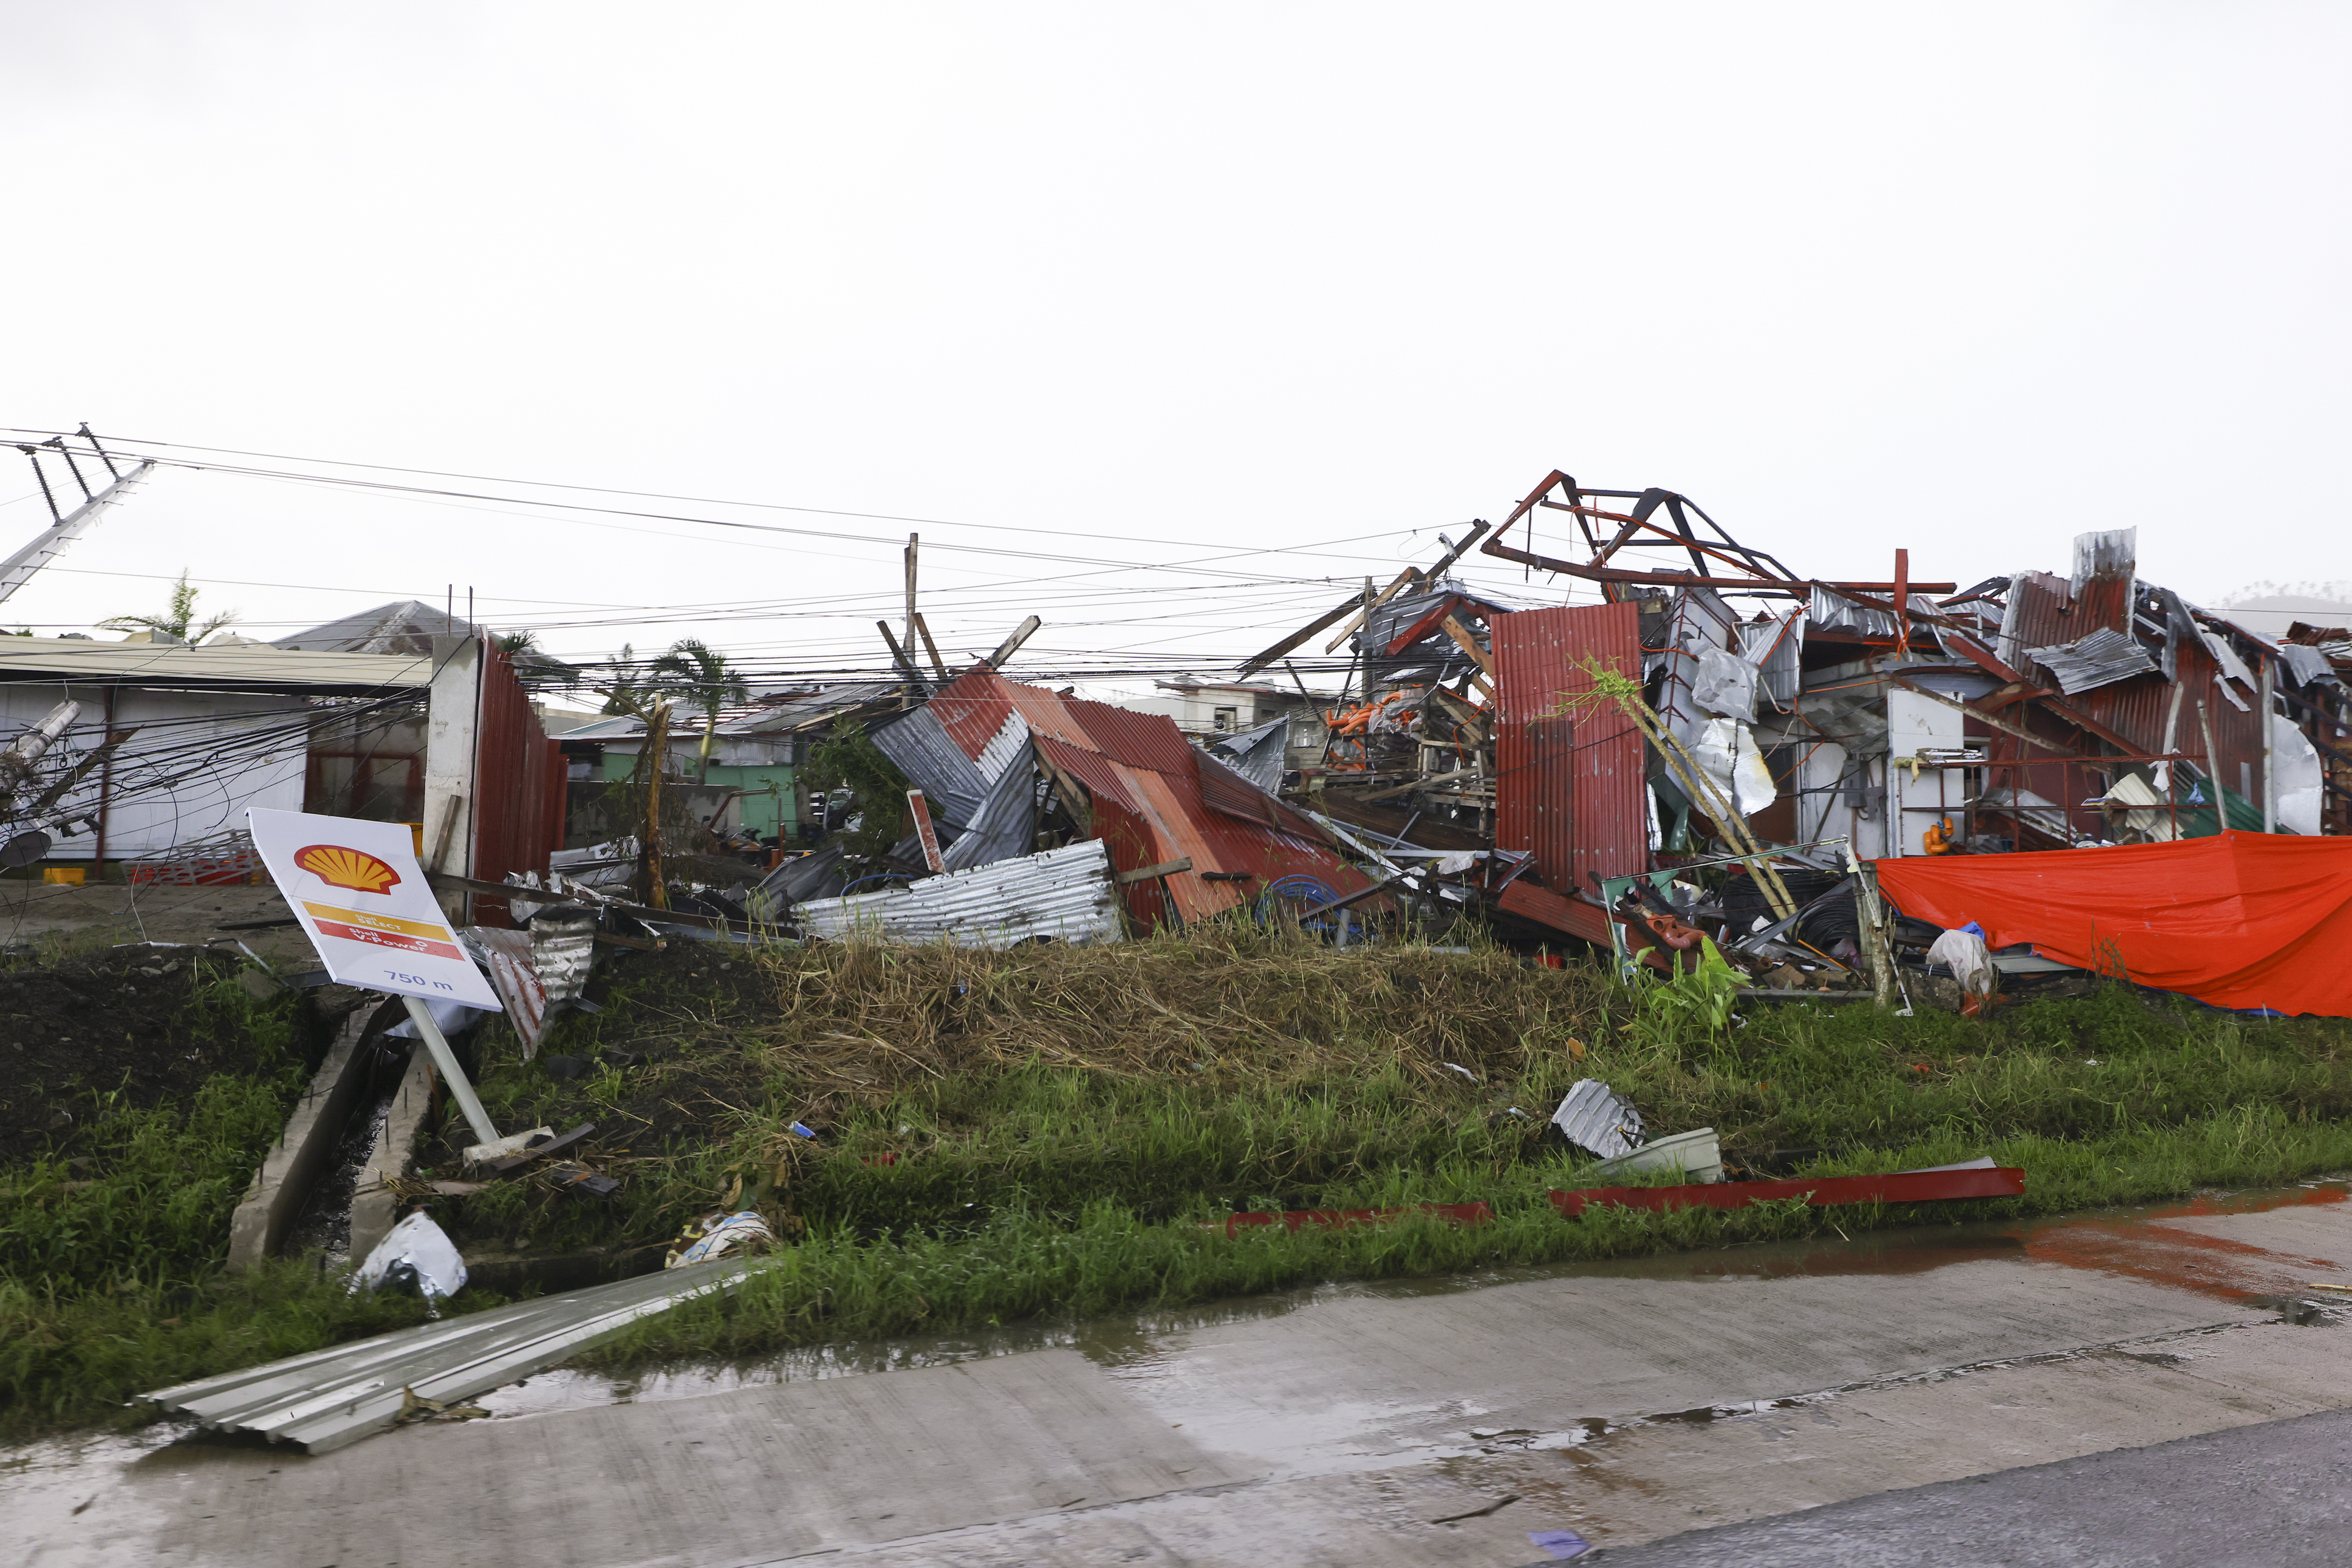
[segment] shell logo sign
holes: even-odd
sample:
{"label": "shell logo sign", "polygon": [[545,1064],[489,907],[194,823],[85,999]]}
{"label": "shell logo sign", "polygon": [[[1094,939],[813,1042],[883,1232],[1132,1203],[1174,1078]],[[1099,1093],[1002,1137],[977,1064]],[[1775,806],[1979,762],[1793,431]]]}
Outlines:
{"label": "shell logo sign", "polygon": [[394,868],[373,855],[340,846],[313,843],[298,850],[293,857],[294,865],[315,875],[329,886],[372,894],[383,894],[402,880]]}

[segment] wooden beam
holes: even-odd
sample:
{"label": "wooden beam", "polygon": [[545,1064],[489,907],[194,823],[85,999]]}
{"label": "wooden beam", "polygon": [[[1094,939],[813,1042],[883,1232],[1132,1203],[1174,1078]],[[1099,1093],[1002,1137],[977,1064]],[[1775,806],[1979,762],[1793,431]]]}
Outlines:
{"label": "wooden beam", "polygon": [[986,662],[992,667],[1001,668],[1013,655],[1042,625],[1040,618],[1033,614],[1026,618],[988,658]]}
{"label": "wooden beam", "polygon": [[1052,782],[1064,808],[1071,816],[1085,837],[1096,837],[1090,796],[1083,784],[1054,762],[1046,753],[1046,748],[1041,745],[1032,748],[1037,764]]}
{"label": "wooden beam", "polygon": [[1360,801],[1374,802],[1424,789],[1464,779],[1485,777],[1483,770],[1475,768],[1456,770],[1419,779],[1408,784],[1357,797]]}
{"label": "wooden beam", "polygon": [[913,627],[940,678],[944,683],[951,677],[938,649],[923,616],[919,612],[912,616]]}
{"label": "wooden beam", "polygon": [[1115,873],[1112,879],[1116,884],[1126,885],[1154,880],[1194,869],[1191,857],[1187,856],[1127,871]]}
{"label": "wooden beam", "polygon": [[1332,653],[1367,622],[1371,611],[1395,595],[1402,587],[1422,576],[1417,568],[1408,568],[1385,589],[1369,599],[1360,597],[1357,602],[1362,607],[1360,612],[1324,649],[1327,654]]}
{"label": "wooden beam", "polygon": [[1895,678],[1892,684],[1905,690],[1957,709],[1963,714],[2067,759],[2089,760],[2074,751],[2031,733],[2024,728],[1950,696],[1918,685],[1907,680]]}
{"label": "wooden beam", "polygon": [[1469,655],[1485,675],[1490,688],[1495,676],[1495,664],[1491,654],[1478,644],[1474,637],[1455,616],[1448,614],[1441,627],[1463,651]]}
{"label": "wooden beam", "polygon": [[919,688],[923,684],[920,672],[907,650],[903,648],[885,620],[878,620],[876,623],[890,651],[894,664],[905,678]]}

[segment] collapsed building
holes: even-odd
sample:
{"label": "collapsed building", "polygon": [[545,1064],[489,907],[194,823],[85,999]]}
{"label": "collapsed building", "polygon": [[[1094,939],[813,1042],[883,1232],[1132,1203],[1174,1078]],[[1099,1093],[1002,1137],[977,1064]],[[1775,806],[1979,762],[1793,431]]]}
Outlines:
{"label": "collapsed building", "polygon": [[[1278,668],[1306,691],[1294,658],[1348,649],[1347,697],[1318,713],[1321,746],[1301,745],[1293,714],[1188,737],[1172,722],[1009,681],[992,664],[933,683],[904,660],[897,711],[862,715],[864,731],[925,798],[882,862],[859,865],[835,849],[786,865],[767,882],[763,912],[780,921],[804,907],[824,926],[921,909],[925,880],[1097,840],[1128,929],[1160,929],[1234,913],[1300,916],[1342,936],[1398,921],[1481,917],[1508,939],[1638,946],[1655,938],[1639,908],[1706,922],[1739,961],[1792,982],[1861,984],[1855,878],[1869,862],[2179,841],[2231,831],[2340,835],[2352,826],[2351,632],[2303,625],[2275,643],[2137,575],[2134,529],[2084,533],[2063,573],[2032,569],[1969,585],[1926,580],[1897,549],[1883,580],[1816,579],[1734,538],[1690,498],[1666,490],[1597,490],[1552,472],[1497,527],[1476,521],[1434,561],[1350,598],[1239,666],[1230,689],[1244,691]],[[1544,604],[1468,585],[1454,570],[1471,550],[1591,590],[1599,601]]]}

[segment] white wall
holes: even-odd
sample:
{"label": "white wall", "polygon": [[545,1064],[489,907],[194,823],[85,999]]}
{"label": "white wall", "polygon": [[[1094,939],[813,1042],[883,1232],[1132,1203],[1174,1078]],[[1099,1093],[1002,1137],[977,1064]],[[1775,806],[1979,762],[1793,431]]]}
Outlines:
{"label": "white wall", "polygon": [[[109,860],[131,858],[244,827],[248,806],[300,810],[304,798],[308,744],[306,728],[267,738],[266,732],[302,725],[310,713],[302,698],[293,696],[121,689],[117,690],[113,727],[140,727],[114,756],[105,843]],[[68,696],[83,705],[74,725],[47,754],[20,798],[20,808],[37,797],[58,775],[100,744],[106,727],[104,687],[25,684],[0,685],[0,744],[43,716]],[[97,838],[88,831],[48,828],[57,841],[51,859],[89,861],[97,855]],[[60,813],[93,816],[99,810],[100,774],[96,770],[38,822]]]}

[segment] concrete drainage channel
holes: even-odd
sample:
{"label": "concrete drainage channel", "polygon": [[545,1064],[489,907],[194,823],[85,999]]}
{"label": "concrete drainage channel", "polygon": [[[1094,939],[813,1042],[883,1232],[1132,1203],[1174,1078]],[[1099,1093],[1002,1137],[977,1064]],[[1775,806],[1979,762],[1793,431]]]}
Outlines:
{"label": "concrete drainage channel", "polygon": [[231,1219],[228,1263],[231,1270],[250,1268],[278,1250],[306,1210],[322,1177],[328,1176],[353,1112],[368,1086],[373,1056],[369,1015],[356,1012],[345,1021],[309,1086],[291,1112],[279,1140],[271,1148]]}

